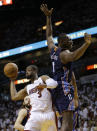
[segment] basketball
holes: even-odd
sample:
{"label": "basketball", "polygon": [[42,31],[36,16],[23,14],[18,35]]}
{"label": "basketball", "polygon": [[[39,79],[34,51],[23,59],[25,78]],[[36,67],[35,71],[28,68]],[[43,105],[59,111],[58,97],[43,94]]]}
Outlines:
{"label": "basketball", "polygon": [[18,74],[18,66],[14,63],[9,63],[5,65],[4,68],[4,72],[5,76],[9,77],[10,78],[16,78]]}

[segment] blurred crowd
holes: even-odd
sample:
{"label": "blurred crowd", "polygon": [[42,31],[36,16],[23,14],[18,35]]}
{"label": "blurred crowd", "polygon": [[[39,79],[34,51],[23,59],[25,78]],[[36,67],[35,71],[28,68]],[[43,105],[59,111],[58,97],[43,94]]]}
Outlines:
{"label": "blurred crowd", "polygon": [[16,118],[18,114],[18,112],[22,104],[22,102],[21,101],[15,102],[14,102],[10,100],[10,96],[9,95],[5,93],[6,91],[3,93],[1,93],[0,96],[0,131],[17,131],[14,129],[14,125]]}
{"label": "blurred crowd", "polygon": [[[0,10],[1,12],[0,31],[0,41],[2,46],[0,47],[0,51],[7,50],[9,49],[18,47],[23,45],[32,43],[46,39],[45,35],[45,31],[41,30],[42,28],[46,23],[45,17],[40,10],[40,5],[36,6],[38,5],[36,4],[33,11],[33,8],[34,2],[30,0],[32,8],[26,8],[27,4],[25,3],[25,8],[23,7],[20,11],[19,7],[20,8],[19,6],[18,9],[8,10],[4,12],[5,11]],[[53,34],[54,36],[58,36],[61,32],[69,33],[92,27],[96,26],[97,17],[96,16],[96,3],[89,0],[85,3],[83,0],[79,0],[79,1],[64,2],[60,3],[60,0],[56,5],[57,7],[54,7],[55,5],[49,4],[48,3],[49,8],[53,7],[54,11],[52,17],[53,30]],[[54,26],[54,23],[61,20],[64,22],[59,26]],[[23,3],[20,5],[24,4],[24,1]],[[87,9],[88,7],[88,11]]]}
{"label": "blurred crowd", "polygon": [[97,131],[97,86],[93,85],[84,85],[80,87],[82,89],[80,90],[79,91],[79,105],[80,109],[79,113],[80,119],[80,131]]}
{"label": "blurred crowd", "polygon": [[0,120],[0,131],[13,131],[14,130],[13,127],[14,129],[14,125],[18,112],[18,111],[20,108],[20,104],[17,103],[17,104],[10,101],[6,102],[2,101],[1,103],[0,101],[0,111],[1,115]]}

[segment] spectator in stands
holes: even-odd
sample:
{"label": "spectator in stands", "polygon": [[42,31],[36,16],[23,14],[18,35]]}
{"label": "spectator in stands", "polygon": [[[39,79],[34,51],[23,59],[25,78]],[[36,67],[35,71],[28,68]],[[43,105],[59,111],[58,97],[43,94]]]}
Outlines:
{"label": "spectator in stands", "polygon": [[21,109],[18,114],[18,116],[15,123],[14,128],[20,131],[23,131],[24,129],[24,127],[26,123],[29,116],[29,110],[31,106],[30,105],[30,99],[27,95],[24,99],[23,105]]}

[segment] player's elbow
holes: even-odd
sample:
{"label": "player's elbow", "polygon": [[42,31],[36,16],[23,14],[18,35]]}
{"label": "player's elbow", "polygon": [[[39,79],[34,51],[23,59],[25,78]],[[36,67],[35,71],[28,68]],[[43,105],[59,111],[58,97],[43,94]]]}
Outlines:
{"label": "player's elbow", "polygon": [[15,101],[15,98],[13,97],[10,98],[12,99],[10,100]]}
{"label": "player's elbow", "polygon": [[24,131],[24,126],[23,126],[19,123],[16,122],[14,126],[15,129],[20,131]]}
{"label": "player's elbow", "polygon": [[75,61],[77,57],[75,53],[73,52],[71,53],[70,54],[68,58],[67,58],[69,62],[71,62]]}
{"label": "player's elbow", "polygon": [[18,100],[17,99],[16,97],[12,97],[11,95],[11,100],[14,101]]}
{"label": "player's elbow", "polygon": [[14,125],[14,128],[17,129],[17,125]]}
{"label": "player's elbow", "polygon": [[72,62],[78,60],[80,58],[78,54],[75,52],[73,52],[72,55],[71,60],[72,58]]}
{"label": "player's elbow", "polygon": [[76,55],[72,55],[71,62],[76,61],[77,60],[77,56]]}

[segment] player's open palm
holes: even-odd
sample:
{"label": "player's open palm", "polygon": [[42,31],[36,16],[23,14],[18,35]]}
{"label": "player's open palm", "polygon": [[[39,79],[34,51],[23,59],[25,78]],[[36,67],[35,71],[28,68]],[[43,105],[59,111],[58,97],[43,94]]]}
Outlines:
{"label": "player's open palm", "polygon": [[86,43],[90,45],[92,41],[92,38],[90,34],[85,33],[84,38]]}
{"label": "player's open palm", "polygon": [[40,7],[41,11],[44,12],[45,15],[47,16],[51,16],[53,9],[52,7],[50,10],[49,10],[47,6],[47,4],[42,4]]}

